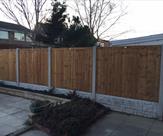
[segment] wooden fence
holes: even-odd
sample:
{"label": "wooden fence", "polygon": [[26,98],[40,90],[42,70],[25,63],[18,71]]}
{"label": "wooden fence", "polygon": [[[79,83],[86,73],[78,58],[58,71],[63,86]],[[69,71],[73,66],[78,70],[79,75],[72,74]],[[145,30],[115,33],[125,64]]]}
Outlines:
{"label": "wooden fence", "polygon": [[[144,47],[129,47],[125,48],[123,47],[101,48],[97,48],[96,65],[96,92],[103,94],[137,99],[153,101],[158,101],[159,93],[160,69],[160,46],[146,46]],[[48,64],[48,48],[42,49],[20,49],[18,54],[19,60],[19,78],[20,82],[44,85],[48,85],[48,70],[50,66],[51,66],[51,85],[59,88],[78,89],[84,91],[91,91],[92,86],[93,54],[92,48],[55,48],[51,49],[51,65]],[[0,50],[0,80],[16,81],[16,49],[9,49],[7,50]]]}
{"label": "wooden fence", "polygon": [[52,49],[52,85],[56,87],[67,88],[73,89],[77,89],[87,91],[91,90],[92,78],[92,49],[90,48],[79,48],[73,49],[75,48],[70,49],[66,49],[64,48],[62,49]]}
{"label": "wooden fence", "polygon": [[116,96],[126,97],[139,99],[148,100],[158,101],[159,94],[160,64],[160,47],[158,46],[155,46],[151,47],[131,47],[125,48],[121,47],[117,48],[104,48],[106,49],[101,48],[97,49],[97,89],[96,87],[97,92],[106,94]]}
{"label": "wooden fence", "polygon": [[3,80],[16,81],[16,50],[14,49],[3,49],[5,50],[0,50],[0,80]]}
{"label": "wooden fence", "polygon": [[19,54],[19,60],[20,82],[27,83],[35,84],[46,85],[48,84],[48,76],[47,78],[48,72],[48,54],[47,49],[20,49]]}

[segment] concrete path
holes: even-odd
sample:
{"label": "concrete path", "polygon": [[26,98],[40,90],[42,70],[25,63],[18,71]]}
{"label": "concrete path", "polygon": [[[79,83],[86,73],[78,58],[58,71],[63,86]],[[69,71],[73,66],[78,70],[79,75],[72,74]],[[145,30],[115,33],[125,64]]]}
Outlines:
{"label": "concrete path", "polygon": [[25,133],[19,136],[49,136],[47,134],[38,130],[32,130],[30,131]]}
{"label": "concrete path", "polygon": [[[88,131],[83,135],[81,136],[163,136],[163,122],[157,120],[144,118],[142,117],[135,116],[119,113],[115,112],[111,112],[113,113],[107,115],[98,121],[88,129]],[[48,136],[44,133],[39,131],[33,130],[31,131],[26,133],[20,136]]]}
{"label": "concrete path", "polygon": [[[157,120],[144,118],[142,117],[135,116],[114,112],[112,112],[96,122],[93,126],[89,128],[87,132],[82,136],[163,136],[163,122]],[[29,111],[29,106],[31,102],[31,101],[23,98],[2,94],[0,94],[0,136],[4,136],[8,134],[24,127],[24,122],[27,120]],[[40,131],[36,130],[32,130],[28,132],[21,135],[22,136],[47,136],[46,134]]]}
{"label": "concrete path", "polygon": [[29,107],[31,101],[23,98],[11,96],[10,95],[0,94],[0,136],[3,136],[11,133],[15,131],[24,127],[25,126],[24,124],[28,117]]}
{"label": "concrete path", "polygon": [[[0,92],[0,136],[4,136],[12,133],[26,126],[24,124],[28,118],[29,110],[29,106],[31,103],[31,101],[20,97],[10,96],[12,95],[1,94]],[[48,136],[45,133],[37,130],[32,130],[30,131],[25,133],[20,136]]]}
{"label": "concrete path", "polygon": [[113,113],[107,115],[103,118],[94,124],[88,131],[84,136],[163,136],[163,122],[157,120],[144,118],[142,117],[135,116],[119,113],[115,112],[111,112]]}

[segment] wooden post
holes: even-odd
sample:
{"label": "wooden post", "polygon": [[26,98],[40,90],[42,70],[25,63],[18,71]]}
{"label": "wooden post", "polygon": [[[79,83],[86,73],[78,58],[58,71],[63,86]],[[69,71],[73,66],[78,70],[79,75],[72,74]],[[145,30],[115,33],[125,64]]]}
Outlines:
{"label": "wooden post", "polygon": [[19,48],[16,48],[16,81],[18,87],[19,85],[19,81],[20,83],[19,78]]}
{"label": "wooden post", "polygon": [[92,100],[96,101],[96,48],[98,47],[94,46],[93,47],[93,57],[92,62],[93,60],[92,65]]}
{"label": "wooden post", "polygon": [[49,47],[48,50],[48,87],[51,88],[51,47]]}

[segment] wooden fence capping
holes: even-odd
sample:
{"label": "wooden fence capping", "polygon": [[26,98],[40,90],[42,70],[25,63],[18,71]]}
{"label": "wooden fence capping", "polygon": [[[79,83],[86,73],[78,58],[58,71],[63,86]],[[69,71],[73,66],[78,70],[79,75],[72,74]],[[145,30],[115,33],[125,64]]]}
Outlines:
{"label": "wooden fence capping", "polygon": [[160,88],[159,92],[160,90],[159,95],[159,105],[160,111],[160,115],[159,115],[161,120],[163,120],[163,48],[161,45],[161,60],[160,64],[161,62],[160,67],[160,86],[159,90]]}
{"label": "wooden fence capping", "polygon": [[19,77],[19,48],[16,48],[16,81],[18,87],[19,85],[20,80]]}
{"label": "wooden fence capping", "polygon": [[52,53],[51,47],[48,47],[48,87],[51,88],[51,75],[52,71],[51,73],[51,66],[52,68],[51,63],[52,62],[51,59],[52,54],[51,51]]}
{"label": "wooden fence capping", "polygon": [[92,100],[96,101],[96,52],[97,48],[96,50],[97,46],[95,46],[97,45],[93,46],[93,53],[92,58],[93,56],[92,63]]}

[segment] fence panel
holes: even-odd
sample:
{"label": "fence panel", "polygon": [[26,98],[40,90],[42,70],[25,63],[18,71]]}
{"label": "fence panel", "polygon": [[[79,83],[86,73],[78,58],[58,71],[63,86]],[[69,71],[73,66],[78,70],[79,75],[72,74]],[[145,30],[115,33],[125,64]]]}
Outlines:
{"label": "fence panel", "polygon": [[53,47],[52,52],[52,82],[53,86],[57,87],[73,89],[79,89],[84,91],[88,91],[91,90],[92,78],[92,48],[74,48],[70,49],[66,48],[54,49]]}
{"label": "fence panel", "polygon": [[158,101],[159,92],[160,64],[160,46],[147,46],[145,47],[130,47],[124,48],[124,47],[102,48],[98,48],[97,51],[97,84],[96,89],[98,93],[106,94],[116,96],[138,99],[149,100],[154,101]]}
{"label": "fence panel", "polygon": [[0,80],[15,81],[16,81],[16,50],[14,49],[3,49],[1,50],[0,51]]}
{"label": "fence panel", "polygon": [[[97,48],[96,71],[96,92],[103,94],[137,99],[153,101],[158,101],[159,93],[160,69],[160,46],[147,46],[141,47],[136,46],[134,47],[129,47],[125,48],[123,47],[101,48]],[[92,60],[93,55],[92,48],[53,48],[52,51],[51,76],[52,82],[52,86],[60,88],[77,89],[83,91],[87,91],[91,90],[92,84]],[[48,48],[35,48],[33,49],[20,49],[19,54],[19,68],[20,82],[27,83],[37,84],[42,85],[48,85]],[[0,50],[0,80],[16,81],[16,49],[7,49],[5,50]]]}
{"label": "fence panel", "polygon": [[20,49],[20,55],[19,53],[20,63],[20,82],[27,83],[38,84],[43,85],[47,85],[48,83],[48,49],[34,48],[36,49]]}

